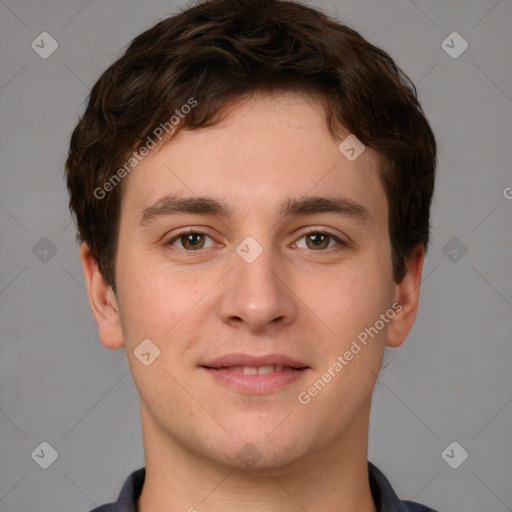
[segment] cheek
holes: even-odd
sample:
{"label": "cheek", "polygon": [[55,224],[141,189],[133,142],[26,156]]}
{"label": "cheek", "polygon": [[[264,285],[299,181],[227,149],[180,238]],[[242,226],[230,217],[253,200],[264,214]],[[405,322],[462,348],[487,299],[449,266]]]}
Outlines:
{"label": "cheek", "polygon": [[171,287],[166,282],[163,275],[152,271],[150,266],[145,263],[144,259],[135,256],[125,259],[119,267],[118,287],[119,295],[121,299],[119,303],[120,309],[121,322],[128,332],[128,342],[135,344],[140,337],[159,338],[168,329],[172,326],[174,315],[179,302]]}
{"label": "cheek", "polygon": [[[133,348],[144,339],[149,338],[160,348],[164,355],[173,352],[174,356],[186,347],[180,345],[180,338],[183,344],[198,327],[197,317],[203,315],[207,302],[204,297],[218,279],[198,275],[164,265],[151,265],[142,258],[135,257],[125,261],[122,274],[119,281],[120,311],[121,322],[126,332],[126,343]],[[189,335],[183,336],[184,329]]]}
{"label": "cheek", "polygon": [[[389,279],[385,278],[377,271],[371,272],[367,266],[364,271],[349,273],[327,283],[319,315],[321,319],[329,328],[325,336],[319,336],[317,347],[322,355],[322,365],[319,371],[329,380],[330,376],[323,373],[330,371],[336,375],[329,392],[324,395],[324,400],[337,402],[342,398],[359,403],[361,397],[369,396],[379,371],[384,349],[388,324],[379,319],[391,306],[391,289],[388,284]],[[355,381],[357,386],[352,385]]]}
{"label": "cheek", "polygon": [[387,276],[383,276],[376,268],[372,269],[370,265],[365,265],[356,271],[352,268],[350,272],[342,273],[338,276],[332,276],[323,283],[324,289],[318,307],[322,316],[336,334],[343,334],[356,335],[359,331],[367,327],[369,322],[373,323],[378,319],[380,314],[385,312],[390,305],[389,301],[392,296],[392,289],[389,285]]}

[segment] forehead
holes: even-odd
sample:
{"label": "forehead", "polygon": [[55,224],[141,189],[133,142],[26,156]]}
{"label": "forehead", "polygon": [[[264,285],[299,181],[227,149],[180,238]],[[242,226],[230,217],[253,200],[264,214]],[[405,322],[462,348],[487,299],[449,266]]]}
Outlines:
{"label": "forehead", "polygon": [[129,175],[126,181],[122,204],[122,216],[139,214],[167,194],[189,196],[205,196],[222,198],[231,206],[234,214],[245,215],[256,208],[261,216],[282,205],[284,199],[334,194],[364,205],[374,218],[387,217],[387,202],[378,172],[379,157],[372,149],[366,148],[356,160],[350,161],[338,148],[339,142],[350,133],[340,134],[340,140],[334,141],[327,128],[322,105],[311,98],[290,93],[275,95],[261,95],[231,104],[223,113],[222,121],[210,127],[192,130],[182,130],[170,143],[149,152]]}

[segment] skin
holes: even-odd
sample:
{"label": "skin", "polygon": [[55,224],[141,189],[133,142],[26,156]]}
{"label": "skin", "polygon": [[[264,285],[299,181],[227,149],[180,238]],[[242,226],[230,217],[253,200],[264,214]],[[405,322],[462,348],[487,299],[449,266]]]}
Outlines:
{"label": "skin", "polygon": [[[290,93],[273,95],[257,95],[230,105],[222,122],[210,128],[181,132],[169,145],[152,150],[124,182],[116,272],[117,295],[105,282],[85,242],[80,253],[101,344],[113,350],[124,346],[134,381],[139,393],[146,461],[146,480],[137,508],[142,512],[197,511],[375,511],[367,477],[367,446],[371,397],[386,345],[397,348],[405,339],[417,314],[424,249],[418,246],[408,259],[406,277],[399,283],[393,282],[386,196],[379,175],[379,156],[368,147],[355,161],[348,161],[326,129],[322,106],[312,99]],[[310,368],[297,380],[270,393],[250,394],[228,388],[198,366],[203,362],[234,352],[257,355],[279,353],[298,359]],[[139,228],[140,213],[166,194],[213,197],[226,203],[234,210],[231,218],[205,214],[162,215]],[[284,199],[311,196],[342,196],[367,208],[369,219],[324,212],[283,218],[277,211]],[[296,399],[327,371],[363,329],[371,326],[398,301],[402,308],[306,406]],[[160,356],[147,367],[134,356],[134,350],[147,337],[160,349]],[[253,263],[247,263],[235,250],[248,235],[254,238],[264,251]],[[329,237],[319,250],[304,233],[310,228],[339,237],[344,246]],[[168,242],[186,227],[208,235],[195,240],[200,249],[191,248],[183,238]],[[236,456],[250,442],[259,458],[253,466]]]}

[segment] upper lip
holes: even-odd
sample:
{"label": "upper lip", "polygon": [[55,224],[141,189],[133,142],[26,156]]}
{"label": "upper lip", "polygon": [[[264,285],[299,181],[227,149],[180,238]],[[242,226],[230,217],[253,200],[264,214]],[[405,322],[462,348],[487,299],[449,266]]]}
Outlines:
{"label": "upper lip", "polygon": [[299,361],[284,355],[276,354],[272,354],[261,356],[256,356],[238,353],[235,353],[222,356],[208,361],[200,366],[212,368],[232,367],[237,366],[254,367],[277,366],[285,366],[298,369],[301,368],[308,368],[308,366]]}

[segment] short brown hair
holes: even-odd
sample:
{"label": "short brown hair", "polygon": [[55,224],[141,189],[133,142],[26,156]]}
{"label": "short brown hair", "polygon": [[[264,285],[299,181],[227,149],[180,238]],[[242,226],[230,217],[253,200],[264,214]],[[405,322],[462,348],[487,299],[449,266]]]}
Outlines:
{"label": "short brown hair", "polygon": [[115,260],[117,249],[122,186],[111,186],[103,198],[96,193],[150,137],[157,127],[169,122],[170,116],[193,98],[197,105],[185,116],[180,117],[166,144],[182,129],[196,129],[217,124],[229,102],[257,92],[298,91],[319,98],[324,106],[327,126],[334,139],[340,130],[347,130],[380,155],[381,175],[389,206],[389,231],[392,250],[393,278],[399,283],[405,274],[407,256],[415,246],[422,243],[426,249],[429,241],[429,213],[434,187],[436,160],[435,138],[418,101],[415,86],[385,52],[365,40],[360,34],[312,8],[296,2],[281,0],[208,0],[160,22],[134,39],[124,54],[106,70],[92,88],[85,111],[73,132],[66,164],[67,184],[70,194],[70,209],[76,216],[78,240],[88,244],[106,281],[115,289]]}

